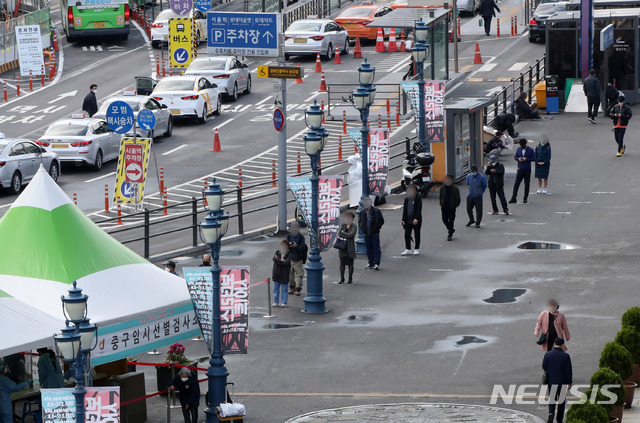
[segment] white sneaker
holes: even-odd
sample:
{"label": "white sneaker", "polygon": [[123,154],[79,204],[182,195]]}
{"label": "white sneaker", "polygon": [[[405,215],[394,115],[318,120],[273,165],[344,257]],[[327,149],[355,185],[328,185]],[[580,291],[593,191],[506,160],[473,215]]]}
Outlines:
{"label": "white sneaker", "polygon": [[406,249],[400,254],[404,256],[408,255],[411,255],[412,253],[412,251],[408,249]]}
{"label": "white sneaker", "polygon": [[536,193],[537,194],[541,194],[542,193],[542,189],[538,189]]}
{"label": "white sneaker", "polygon": [[544,190],[543,188],[542,194],[548,194],[546,187]]}
{"label": "white sneaker", "polygon": [[287,308],[288,307],[286,303],[284,303],[279,305],[281,306],[279,307],[283,308]]}
{"label": "white sneaker", "polygon": [[413,253],[413,255],[419,255],[419,250],[417,249],[415,249]]}
{"label": "white sneaker", "polygon": [[273,302],[272,307],[277,308],[275,307],[280,307],[280,304],[278,303],[274,303]]}

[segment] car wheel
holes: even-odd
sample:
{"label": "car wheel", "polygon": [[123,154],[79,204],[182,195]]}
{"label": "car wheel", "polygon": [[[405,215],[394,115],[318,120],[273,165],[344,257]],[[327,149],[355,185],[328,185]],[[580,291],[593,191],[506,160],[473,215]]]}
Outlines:
{"label": "car wheel", "polygon": [[536,41],[537,40],[533,37],[529,36],[528,39],[529,42],[531,43],[535,43]]}
{"label": "car wheel", "polygon": [[238,92],[237,83],[234,83],[234,85],[232,93],[231,92],[230,97],[234,102],[238,100]]}
{"label": "car wheel", "polygon": [[165,137],[171,137],[172,135],[173,125],[173,121],[171,117],[170,116],[168,122],[167,126],[167,130],[164,134]]}
{"label": "car wheel", "polygon": [[217,106],[215,112],[214,110],[214,115],[220,115],[221,111],[221,104],[222,100],[220,94],[217,99]]}
{"label": "car wheel", "polygon": [[128,40],[128,34],[124,35],[121,36],[121,40],[125,41]]}
{"label": "car wheel", "polygon": [[198,118],[198,122],[201,124],[205,124],[207,122],[208,114],[207,105],[205,104],[203,108],[202,115],[202,117]]}
{"label": "car wheel", "polygon": [[19,194],[22,187],[22,178],[19,172],[16,171],[13,175],[11,181],[10,187],[9,189],[11,193],[15,195]]}
{"label": "car wheel", "polygon": [[51,166],[50,164],[49,174],[52,179],[57,182],[60,172],[59,171],[59,165],[56,161],[52,161]]}
{"label": "car wheel", "polygon": [[285,61],[289,61],[290,60],[290,56],[289,54],[285,54]]}
{"label": "car wheel", "polygon": [[246,88],[244,92],[246,94],[250,94],[251,92],[251,88],[252,88],[251,84],[252,84],[251,80],[251,76],[249,75],[248,77],[247,84]]}
{"label": "car wheel", "polygon": [[342,51],[342,54],[349,54],[350,46],[349,40],[347,36],[347,39],[345,41],[344,47]]}
{"label": "car wheel", "polygon": [[102,149],[99,149],[96,154],[96,156],[95,161],[93,167],[94,171],[100,171],[103,165],[103,154],[101,150]]}
{"label": "car wheel", "polygon": [[158,42],[154,41],[151,42],[152,48],[156,48],[160,47],[160,44]]}
{"label": "car wheel", "polygon": [[329,43],[326,54],[325,53],[324,59],[326,60],[330,60],[333,58],[334,52],[333,47],[331,43]]}

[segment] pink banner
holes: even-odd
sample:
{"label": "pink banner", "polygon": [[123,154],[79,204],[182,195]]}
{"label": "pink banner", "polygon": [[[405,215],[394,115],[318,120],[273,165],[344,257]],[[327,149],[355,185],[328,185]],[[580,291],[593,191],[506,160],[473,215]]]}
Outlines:
{"label": "pink banner", "polygon": [[371,195],[376,195],[381,196],[385,194],[388,176],[389,158],[389,143],[390,135],[388,129],[373,129],[370,131],[369,154],[368,166],[369,176],[369,191]]}
{"label": "pink banner", "polygon": [[250,270],[249,266],[233,266],[229,267],[222,267],[221,276],[221,290],[220,299],[222,347],[225,354],[247,354],[248,344],[249,297]]}

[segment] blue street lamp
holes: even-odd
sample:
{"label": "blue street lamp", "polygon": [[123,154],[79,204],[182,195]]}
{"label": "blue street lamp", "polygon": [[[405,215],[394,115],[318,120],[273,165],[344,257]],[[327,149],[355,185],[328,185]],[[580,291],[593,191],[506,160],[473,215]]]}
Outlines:
{"label": "blue street lamp", "polygon": [[303,298],[305,306],[302,313],[318,314],[328,312],[325,305],[326,299],[323,294],[323,274],[324,266],[321,261],[318,232],[318,187],[319,183],[318,168],[320,157],[329,134],[321,125],[324,113],[315,100],[313,105],[305,113],[305,122],[309,130],[303,138],[305,142],[305,150],[310,158],[312,170],[311,185],[311,194],[312,198],[310,239],[311,245],[310,254],[305,268],[307,272],[307,295]]}
{"label": "blue street lamp", "polygon": [[215,408],[226,400],[226,388],[228,372],[223,355],[221,337],[220,286],[221,282],[220,277],[221,269],[219,265],[219,258],[222,237],[227,233],[229,215],[225,213],[222,207],[224,192],[214,179],[213,184],[203,191],[205,202],[205,208],[208,212],[204,222],[200,224],[201,237],[210,248],[213,264],[211,268],[213,309],[212,335],[213,341],[212,351],[207,372],[209,392],[208,405],[205,411],[207,423],[220,422]]}
{"label": "blue street lamp", "polygon": [[425,135],[425,100],[424,89],[425,85],[424,74],[424,62],[429,56],[430,48],[427,43],[427,39],[429,31],[429,27],[421,20],[415,22],[414,33],[414,44],[412,48],[412,55],[419,72],[418,91],[418,101],[419,105],[418,109],[418,139],[421,144],[424,152],[428,151],[428,146]]}
{"label": "blue street lamp", "polygon": [[76,423],[85,423],[85,374],[88,370],[88,357],[90,353],[96,346],[97,324],[90,324],[90,319],[86,318],[88,296],[81,293],[82,289],[78,288],[75,280],[68,295],[61,297],[63,308],[63,313],[66,319],[66,327],[61,330],[61,334],[54,334],[54,340],[59,353],[74,372],[76,383],[73,393],[76,404]]}
{"label": "blue street lamp", "polygon": [[[369,64],[365,57],[364,61],[358,69],[358,73],[360,85],[352,93],[355,108],[360,112],[360,118],[362,123],[361,132],[361,147],[362,187],[360,206],[357,211],[359,217],[362,210],[362,200],[369,195],[368,166],[368,150],[369,130],[368,123],[370,108],[375,99],[376,89],[372,84],[375,77],[375,68]],[[357,253],[366,254],[366,248],[364,240],[364,235],[359,227],[358,235],[355,241]]]}

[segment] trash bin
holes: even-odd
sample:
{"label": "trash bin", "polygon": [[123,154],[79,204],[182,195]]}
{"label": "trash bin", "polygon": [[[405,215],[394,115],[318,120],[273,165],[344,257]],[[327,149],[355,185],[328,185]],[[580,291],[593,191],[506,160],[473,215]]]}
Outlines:
{"label": "trash bin", "polygon": [[546,108],[546,82],[544,81],[540,81],[534,88],[535,93],[536,101],[538,108]]}

